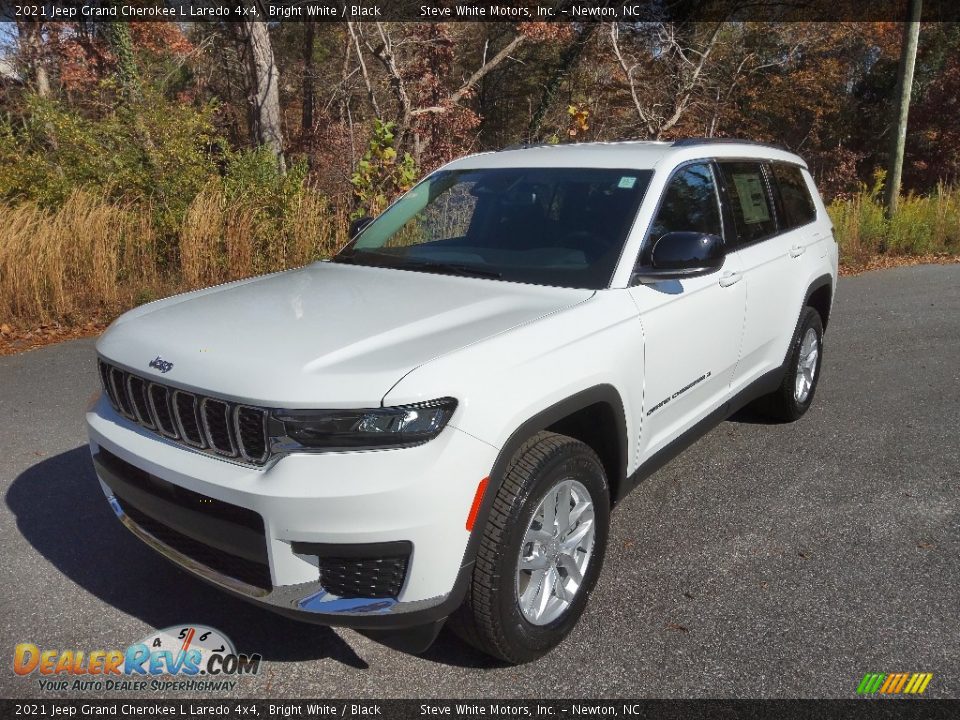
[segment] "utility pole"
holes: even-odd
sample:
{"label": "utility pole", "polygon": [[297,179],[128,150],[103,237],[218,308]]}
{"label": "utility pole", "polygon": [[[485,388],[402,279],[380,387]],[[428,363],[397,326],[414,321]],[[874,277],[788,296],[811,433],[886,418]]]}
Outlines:
{"label": "utility pole", "polygon": [[909,0],[908,19],[904,26],[903,37],[896,89],[897,108],[895,132],[893,136],[890,160],[887,177],[886,198],[886,215],[888,219],[895,215],[900,191],[909,110],[919,35],[922,0]]}

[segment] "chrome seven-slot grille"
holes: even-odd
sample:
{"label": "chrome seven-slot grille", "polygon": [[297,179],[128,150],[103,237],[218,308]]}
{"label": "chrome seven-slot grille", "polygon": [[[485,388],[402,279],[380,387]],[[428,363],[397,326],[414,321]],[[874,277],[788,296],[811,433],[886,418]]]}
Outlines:
{"label": "chrome seven-slot grille", "polygon": [[267,411],[262,408],[232,403],[166,386],[132,374],[98,359],[100,377],[105,392],[115,410],[128,419],[162,436],[195,449],[256,465],[263,465],[269,457],[269,444],[267,434]]}

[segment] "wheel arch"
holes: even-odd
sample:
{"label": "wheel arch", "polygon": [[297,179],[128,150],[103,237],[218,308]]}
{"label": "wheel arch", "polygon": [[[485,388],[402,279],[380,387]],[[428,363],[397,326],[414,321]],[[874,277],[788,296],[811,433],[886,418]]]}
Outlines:
{"label": "wheel arch", "polygon": [[825,274],[818,277],[811,282],[806,291],[803,304],[800,310],[807,306],[813,307],[819,313],[823,326],[826,331],[831,310],[834,290],[833,286],[834,282],[832,275]]}
{"label": "wheel arch", "polygon": [[499,484],[510,461],[520,446],[530,437],[538,432],[546,430],[578,439],[591,447],[601,459],[613,493],[619,481],[626,476],[628,451],[628,440],[626,416],[622,398],[618,390],[611,384],[599,384],[573,394],[536,413],[519,425],[510,435],[500,450],[491,472],[491,484]]}
{"label": "wheel arch", "polygon": [[[478,545],[508,464],[522,444],[537,432],[547,430],[571,436],[591,446],[600,458],[608,477],[612,504],[620,497],[626,480],[629,441],[623,400],[618,390],[610,384],[600,384],[580,391],[534,414],[516,428],[501,447],[489,476],[488,482],[465,553],[463,566],[472,565],[476,556]],[[588,418],[598,421],[591,423],[585,422]]]}

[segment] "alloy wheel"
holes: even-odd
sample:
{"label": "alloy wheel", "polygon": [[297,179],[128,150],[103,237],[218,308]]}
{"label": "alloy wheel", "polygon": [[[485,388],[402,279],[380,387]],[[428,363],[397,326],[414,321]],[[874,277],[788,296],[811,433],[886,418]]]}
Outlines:
{"label": "alloy wheel", "polygon": [[556,620],[571,606],[579,591],[593,552],[595,532],[595,523],[593,503],[585,486],[576,480],[569,478],[561,481],[549,490],[535,511],[524,536],[519,558],[516,582],[516,594],[520,610],[526,620],[535,625],[546,625]]}
{"label": "alloy wheel", "polygon": [[795,376],[794,396],[796,401],[801,404],[805,403],[812,390],[817,370],[819,354],[819,344],[816,331],[812,328],[808,328],[803,338],[800,348]]}

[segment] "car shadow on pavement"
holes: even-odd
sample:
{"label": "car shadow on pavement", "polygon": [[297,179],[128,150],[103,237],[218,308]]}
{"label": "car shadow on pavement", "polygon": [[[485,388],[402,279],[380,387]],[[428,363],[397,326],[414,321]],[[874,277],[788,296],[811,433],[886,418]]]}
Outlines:
{"label": "car shadow on pavement", "polygon": [[6,503],[16,518],[18,530],[33,547],[69,579],[104,602],[159,629],[187,622],[209,625],[226,633],[242,653],[260,653],[265,660],[285,662],[329,658],[359,670],[369,667],[332,629],[293,621],[230,596],[181,571],[135,538],[119,523],[103,497],[91,463],[88,449],[84,446],[41,461],[15,478],[6,495]]}
{"label": "car shadow on pavement", "polygon": [[736,424],[767,425],[772,425],[781,424],[780,422],[765,415],[751,405],[747,405],[734,413],[727,420]]}

